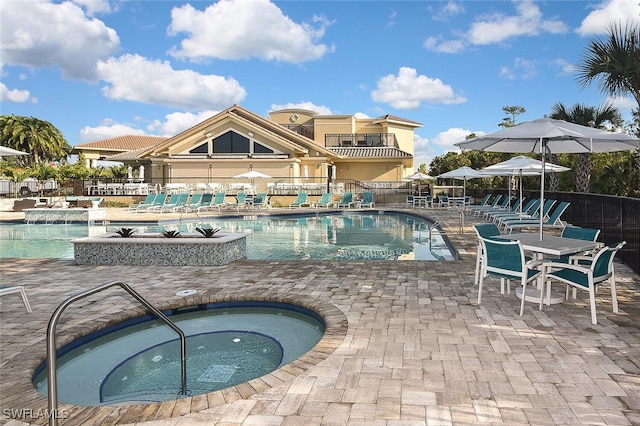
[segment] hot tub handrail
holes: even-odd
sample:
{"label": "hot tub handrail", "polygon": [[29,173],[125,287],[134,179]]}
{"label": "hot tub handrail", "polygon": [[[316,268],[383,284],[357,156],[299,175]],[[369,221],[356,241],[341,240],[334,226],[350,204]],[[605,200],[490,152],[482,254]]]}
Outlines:
{"label": "hot tub handrail", "polygon": [[56,349],[56,327],[62,314],[67,307],[76,301],[114,286],[118,286],[126,291],[178,334],[180,338],[181,354],[181,394],[187,395],[186,352],[186,338],[184,332],[173,323],[169,318],[130,287],[127,283],[119,281],[107,283],[70,297],[60,304],[53,314],[49,322],[47,330],[47,365],[49,424],[52,426],[57,426],[57,408],[58,403],[57,398]]}

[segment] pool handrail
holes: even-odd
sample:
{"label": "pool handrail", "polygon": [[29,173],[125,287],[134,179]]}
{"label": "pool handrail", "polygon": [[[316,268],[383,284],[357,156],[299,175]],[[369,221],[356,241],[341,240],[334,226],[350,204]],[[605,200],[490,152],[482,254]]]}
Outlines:
{"label": "pool handrail", "polygon": [[127,283],[120,281],[114,281],[93,288],[70,297],[61,303],[53,313],[48,325],[47,332],[47,370],[48,402],[49,426],[57,426],[58,422],[57,413],[58,408],[57,393],[56,348],[56,337],[55,333],[58,322],[62,314],[67,307],[76,301],[94,294],[114,286],[118,286],[126,291],[161,320],[178,334],[180,339],[181,359],[181,395],[187,395],[186,350],[186,338],[184,332],[164,314],[131,288]]}

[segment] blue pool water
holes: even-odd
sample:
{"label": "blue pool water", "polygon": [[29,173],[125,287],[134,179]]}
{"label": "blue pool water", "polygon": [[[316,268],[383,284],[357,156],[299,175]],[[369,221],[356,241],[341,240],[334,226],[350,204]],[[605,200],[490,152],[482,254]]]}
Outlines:
{"label": "blue pool water", "polygon": [[[190,395],[198,395],[226,388],[265,375],[291,362],[310,350],[321,339],[325,329],[324,324],[317,314],[297,306],[278,303],[237,302],[209,306],[205,309],[187,308],[168,317],[186,334],[187,364],[187,388]],[[57,365],[58,399],[62,402],[80,405],[101,405],[157,402],[179,398],[181,390],[180,346],[175,333],[158,320],[149,320],[131,325],[118,325],[85,337],[60,349]],[[34,376],[33,384],[40,393],[47,395],[46,369],[42,365]]]}
{"label": "blue pool water", "polygon": [[416,217],[399,213],[372,213],[347,212],[339,214],[321,214],[309,216],[262,216],[249,219],[235,218],[206,219],[205,222],[171,223],[162,226],[136,223],[93,226],[74,224],[0,224],[0,258],[53,258],[72,259],[74,255],[71,239],[113,232],[122,227],[134,228],[138,232],[161,232],[174,229],[183,232],[195,232],[195,227],[210,227],[219,228],[224,232],[242,232],[247,234],[247,258],[257,260],[453,260],[454,256],[445,239],[437,230],[429,231],[429,223]]}

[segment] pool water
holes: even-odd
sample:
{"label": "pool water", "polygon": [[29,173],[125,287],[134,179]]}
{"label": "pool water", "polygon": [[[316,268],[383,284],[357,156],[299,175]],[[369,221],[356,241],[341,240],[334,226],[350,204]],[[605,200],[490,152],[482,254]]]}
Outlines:
{"label": "pool water", "polygon": [[[323,337],[325,326],[321,319],[314,313],[298,306],[268,302],[236,302],[223,304],[212,304],[203,309],[192,307],[168,317],[186,334],[187,366],[187,389],[192,396],[211,392],[246,382],[269,373],[291,362],[310,350]],[[158,320],[150,320],[128,325],[119,325],[83,338],[60,349],[57,362],[58,401],[79,405],[104,405],[167,401],[181,397],[181,370],[180,345],[176,333]],[[46,369],[44,363],[34,374],[33,385],[42,394],[47,395]]]}
{"label": "pool water", "polygon": [[167,230],[177,230],[182,233],[195,232],[196,227],[208,227],[219,228],[224,232],[241,232],[247,234],[247,258],[254,260],[454,260],[454,255],[443,236],[436,230],[429,230],[429,222],[410,215],[398,213],[354,213],[322,214],[307,216],[263,216],[249,218],[235,218],[207,219],[203,222],[168,223],[161,226],[135,223],[92,226],[77,224],[0,224],[0,258],[53,258],[72,259],[74,255],[71,239],[113,232],[122,227],[132,228],[139,232],[163,232]]}

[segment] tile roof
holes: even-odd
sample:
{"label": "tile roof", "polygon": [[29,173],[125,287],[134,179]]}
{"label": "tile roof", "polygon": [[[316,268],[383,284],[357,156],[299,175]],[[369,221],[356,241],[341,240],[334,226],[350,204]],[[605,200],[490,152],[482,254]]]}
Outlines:
{"label": "tile roof", "polygon": [[152,146],[169,139],[165,137],[133,135],[125,135],[112,138],[79,144],[74,146],[74,149],[90,149],[116,151],[127,151],[136,150]]}
{"label": "tile roof", "polygon": [[338,148],[330,148],[335,154],[342,157],[375,158],[408,158],[413,157],[409,154],[394,147],[340,147]]}
{"label": "tile roof", "polygon": [[139,159],[139,155],[147,149],[147,146],[142,148],[136,149],[131,151],[127,151],[105,157],[107,161],[118,161],[137,160]]}

